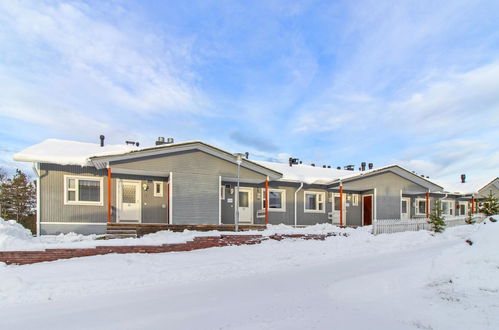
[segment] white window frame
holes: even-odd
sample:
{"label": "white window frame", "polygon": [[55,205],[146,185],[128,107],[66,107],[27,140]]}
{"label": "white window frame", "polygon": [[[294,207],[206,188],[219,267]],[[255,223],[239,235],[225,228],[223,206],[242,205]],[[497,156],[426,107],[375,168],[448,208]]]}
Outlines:
{"label": "white window frame", "polygon": [[[84,176],[68,175],[64,175],[64,205],[83,205],[102,206],[104,205],[103,196],[103,178],[101,177]],[[79,180],[98,181],[100,188],[100,200],[96,202],[96,201],[78,201],[79,195]],[[70,190],[75,192],[75,201],[68,201],[68,179],[75,179],[75,188]]]}
{"label": "white window frame", "polygon": [[[164,185],[162,181],[153,181],[154,197],[163,197],[164,193]],[[156,185],[160,184],[160,192],[158,193],[156,189]]]}
{"label": "white window frame", "polygon": [[420,213],[419,210],[419,202],[421,201],[425,202],[425,210],[427,209],[426,202],[426,198],[416,198],[415,203],[416,203],[415,208],[415,215],[422,215],[426,216],[426,210],[424,213]]}
{"label": "white window frame", "polygon": [[[442,215],[447,216],[454,216],[455,214],[454,215],[455,206],[455,202],[452,200],[443,200],[441,201]],[[444,213],[443,203],[448,203],[448,210],[451,212],[449,213]]]}
{"label": "white window frame", "polygon": [[[326,204],[325,203],[325,192],[311,191],[304,191],[303,200],[304,204],[303,205],[304,209],[304,213],[325,213]],[[316,209],[312,210],[306,208],[306,195],[308,194],[315,194],[317,197],[317,202]],[[319,204],[322,204],[322,210],[319,209]]]}
{"label": "white window frame", "polygon": [[226,198],[226,189],[225,185],[220,185],[220,200],[225,200]]}
{"label": "white window frame", "polygon": [[458,202],[459,208],[459,214],[455,214],[460,216],[461,214],[461,210],[464,206],[465,210],[464,215],[468,215],[468,202],[464,201],[460,201]]}
{"label": "white window frame", "polygon": [[[270,192],[280,192],[281,194],[281,208],[271,208],[270,205],[268,209],[269,211],[270,212],[286,212],[286,190],[284,189],[270,188],[268,190],[270,196]],[[261,209],[265,211],[264,202],[267,198],[264,187],[262,188]]]}
{"label": "white window frame", "polygon": [[359,194],[352,194],[352,206],[358,206],[359,204]]}

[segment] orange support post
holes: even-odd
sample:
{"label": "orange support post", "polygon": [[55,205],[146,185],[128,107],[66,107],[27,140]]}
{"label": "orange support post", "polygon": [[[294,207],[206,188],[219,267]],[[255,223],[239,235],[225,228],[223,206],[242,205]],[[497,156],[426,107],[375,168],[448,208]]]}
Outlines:
{"label": "orange support post", "polygon": [[166,207],[167,213],[167,224],[170,224],[170,183],[168,182],[166,186],[167,190],[167,209]]}
{"label": "orange support post", "polygon": [[107,204],[108,210],[107,219],[107,223],[111,223],[111,168],[109,167],[108,166],[107,171],[108,195],[108,206]]}
{"label": "orange support post", "polygon": [[340,185],[340,226],[343,226],[343,187],[344,186]]}
{"label": "orange support post", "polygon": [[471,208],[471,214],[474,214],[475,212],[474,207],[475,209],[475,200],[474,196],[472,196],[471,203],[472,203]]}
{"label": "orange support post", "polygon": [[429,216],[429,194],[427,191],[426,196],[426,218],[430,217]]}
{"label": "orange support post", "polygon": [[269,199],[269,182],[267,177],[265,184],[265,197],[266,201],[265,206],[265,223],[267,226],[269,222],[268,219]]}

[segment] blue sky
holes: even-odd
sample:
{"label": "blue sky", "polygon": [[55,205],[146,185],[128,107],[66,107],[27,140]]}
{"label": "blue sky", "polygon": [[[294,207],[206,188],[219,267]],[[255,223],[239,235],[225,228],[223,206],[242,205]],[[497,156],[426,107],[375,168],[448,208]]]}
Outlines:
{"label": "blue sky", "polygon": [[339,166],[367,161],[379,166],[396,163],[431,177],[458,179],[459,174],[467,173],[469,178],[499,175],[499,1],[90,1],[1,1],[0,5],[0,118],[3,128],[0,132],[0,166],[11,168],[27,165],[11,162],[12,153],[50,137],[95,142],[100,134],[106,135],[108,143],[121,143],[125,140],[138,140],[143,145],[153,144],[157,136],[173,137],[178,141],[200,139],[235,152],[249,151],[252,159],[286,159],[291,155],[309,163]]}

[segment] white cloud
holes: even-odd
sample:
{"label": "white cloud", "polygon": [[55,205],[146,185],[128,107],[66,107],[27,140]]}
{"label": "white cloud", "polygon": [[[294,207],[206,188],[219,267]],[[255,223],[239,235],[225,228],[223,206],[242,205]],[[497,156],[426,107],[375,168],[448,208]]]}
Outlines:
{"label": "white cloud", "polygon": [[[49,3],[34,1],[36,2],[1,2],[0,21],[3,27],[0,31],[3,50],[9,54],[2,63],[5,83],[24,85],[27,78],[16,79],[26,75],[57,98],[62,90],[75,98],[97,99],[106,104],[142,113],[186,112],[199,112],[206,100],[196,88],[193,73],[189,71],[189,41],[156,35],[145,28],[139,29],[131,23],[127,25],[127,20],[133,21],[133,16],[125,14],[115,7],[107,9],[106,16],[107,21],[102,18],[100,12],[80,3]],[[16,68],[10,62],[28,60]],[[119,21],[111,22],[113,10],[120,14],[114,14]],[[3,115],[13,115],[4,110]],[[27,52],[26,58],[21,52]]]}

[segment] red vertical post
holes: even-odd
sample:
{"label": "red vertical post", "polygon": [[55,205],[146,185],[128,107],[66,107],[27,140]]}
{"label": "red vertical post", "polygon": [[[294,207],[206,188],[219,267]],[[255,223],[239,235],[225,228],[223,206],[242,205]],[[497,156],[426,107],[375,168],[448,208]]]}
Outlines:
{"label": "red vertical post", "polygon": [[471,208],[471,214],[474,214],[475,212],[475,208],[474,210],[475,206],[475,200],[474,196],[472,196],[471,203],[472,203]]}
{"label": "red vertical post", "polygon": [[266,199],[265,208],[265,224],[268,225],[269,221],[268,217],[269,201],[269,182],[267,177],[265,184],[265,201]]}
{"label": "red vertical post", "polygon": [[430,217],[429,216],[429,192],[427,192],[426,195],[426,218]]}
{"label": "red vertical post", "polygon": [[343,187],[344,186],[340,185],[340,216],[340,226],[343,226]]}
{"label": "red vertical post", "polygon": [[111,169],[109,166],[107,169],[107,177],[108,199],[108,203],[107,207],[108,209],[107,218],[107,222],[108,224],[111,223]]}
{"label": "red vertical post", "polygon": [[170,224],[170,206],[170,185],[169,181],[166,185],[167,191],[167,208],[167,224]]}

